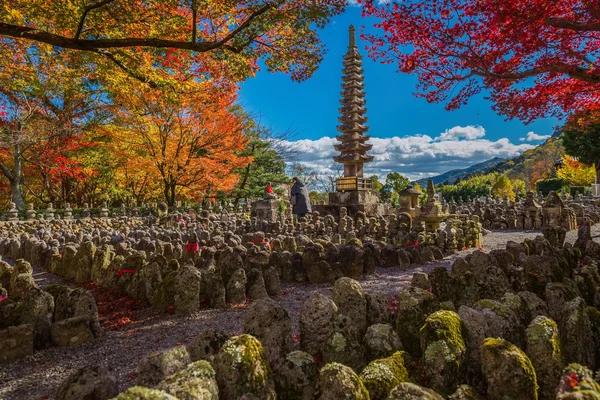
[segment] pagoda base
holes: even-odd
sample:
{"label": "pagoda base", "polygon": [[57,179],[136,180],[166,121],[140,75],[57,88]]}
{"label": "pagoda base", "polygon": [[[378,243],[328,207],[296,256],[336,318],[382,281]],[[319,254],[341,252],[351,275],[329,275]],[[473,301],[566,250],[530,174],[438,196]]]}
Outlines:
{"label": "pagoda base", "polygon": [[345,207],[349,216],[355,217],[358,212],[363,212],[368,217],[379,215],[383,215],[392,213],[391,205],[380,203],[377,193],[372,190],[362,190],[358,191],[329,192],[329,205],[314,205],[312,209],[319,212],[321,216],[332,215],[337,218],[340,216],[340,208]]}

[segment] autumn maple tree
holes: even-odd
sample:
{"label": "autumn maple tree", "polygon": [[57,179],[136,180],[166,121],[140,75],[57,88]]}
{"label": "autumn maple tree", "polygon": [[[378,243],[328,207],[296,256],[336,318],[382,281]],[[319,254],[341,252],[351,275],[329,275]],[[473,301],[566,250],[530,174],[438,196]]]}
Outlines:
{"label": "autumn maple tree", "polygon": [[486,93],[495,104],[495,109],[510,118],[519,118],[527,122],[547,116],[563,117],[579,110],[600,110],[600,5],[597,1],[579,0],[397,0],[383,2],[376,0],[364,0],[363,15],[379,19],[375,26],[379,33],[365,35],[370,41],[369,51],[372,57],[385,63],[395,63],[401,72],[416,74],[419,78],[418,95],[432,102],[447,102],[447,109],[454,109],[466,103],[469,97],[482,92]]}
{"label": "autumn maple tree", "polygon": [[258,60],[262,59],[268,70],[289,73],[295,80],[301,80],[311,75],[322,58],[323,48],[317,33],[335,15],[343,12],[347,0],[182,0],[161,0],[150,2],[142,2],[135,0],[86,0],[78,1],[14,0],[0,4],[0,46],[9,41],[31,41],[60,49],[87,53],[90,63],[100,66],[98,74],[107,70],[120,71],[153,87],[164,85],[179,74],[202,78],[208,73],[218,77],[226,74],[229,78],[244,79],[259,70]]}
{"label": "autumn maple tree", "polygon": [[[24,207],[24,188],[41,201],[47,202],[63,197],[68,189],[62,184],[69,180],[78,179],[77,163],[70,158],[70,151],[79,147],[81,134],[103,118],[104,105],[96,83],[87,74],[82,57],[57,51],[47,46],[39,47],[11,41],[0,46],[0,105],[4,111],[0,116],[0,172],[2,177],[9,182],[12,200],[20,210]],[[25,179],[24,169],[35,170],[35,179]]]}
{"label": "autumn maple tree", "polygon": [[199,200],[205,196],[221,191],[232,190],[239,176],[233,172],[246,166],[253,159],[238,155],[244,149],[248,139],[244,135],[245,122],[231,110],[236,100],[236,91],[207,80],[202,84],[187,86],[186,92],[163,91],[142,85],[134,85],[124,93],[117,93],[115,101],[118,105],[114,127],[108,127],[114,131],[113,144],[129,154],[129,158],[138,171],[151,172],[147,178],[158,183],[163,198],[170,206],[181,198]]}

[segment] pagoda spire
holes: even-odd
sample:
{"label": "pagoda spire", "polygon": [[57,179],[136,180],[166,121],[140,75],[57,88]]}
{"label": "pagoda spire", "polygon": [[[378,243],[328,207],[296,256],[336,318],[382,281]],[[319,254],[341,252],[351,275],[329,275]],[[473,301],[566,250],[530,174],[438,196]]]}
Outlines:
{"label": "pagoda spire", "polygon": [[367,155],[367,151],[371,150],[372,146],[366,142],[371,137],[365,134],[369,128],[365,125],[367,121],[365,103],[366,105],[363,79],[362,57],[357,46],[355,29],[352,24],[349,28],[349,44],[347,53],[343,57],[342,95],[341,104],[338,131],[342,133],[335,138],[341,143],[335,145],[335,150],[340,152],[340,155],[334,157],[334,161],[344,164],[344,178],[354,177],[359,178],[364,178],[364,164],[373,161],[373,156]]}

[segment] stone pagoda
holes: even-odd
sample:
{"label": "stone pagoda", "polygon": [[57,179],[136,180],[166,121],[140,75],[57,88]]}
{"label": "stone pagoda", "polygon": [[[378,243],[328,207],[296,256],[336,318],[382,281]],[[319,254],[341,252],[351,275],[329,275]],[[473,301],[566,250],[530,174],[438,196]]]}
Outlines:
{"label": "stone pagoda", "polygon": [[364,106],[366,104],[363,79],[362,58],[357,46],[355,28],[351,25],[349,29],[349,44],[347,53],[343,57],[342,97],[339,120],[340,124],[337,128],[342,134],[335,137],[341,143],[334,146],[341,154],[333,158],[335,161],[344,165],[344,177],[338,181],[338,190],[355,190],[363,188],[362,186],[369,183],[364,182],[364,163],[372,162],[374,157],[366,154],[373,146],[366,143],[370,137],[364,134],[369,130],[365,124],[368,119],[365,115],[367,110]]}
{"label": "stone pagoda", "polygon": [[341,153],[333,160],[344,165],[344,176],[336,180],[336,192],[329,192],[329,205],[312,208],[324,214],[339,215],[340,208],[345,207],[350,215],[354,215],[358,212],[362,212],[367,216],[371,216],[388,211],[385,206],[379,203],[379,199],[376,192],[372,190],[372,180],[364,177],[364,164],[373,161],[374,157],[367,154],[372,147],[368,142],[370,136],[366,135],[368,128],[365,124],[367,121],[365,103],[366,105],[363,78],[362,58],[357,45],[355,27],[350,25],[349,32],[349,44],[347,53],[343,56],[343,70],[340,115],[338,119],[340,123],[337,128],[340,133],[336,138],[340,143],[335,145],[335,149]]}

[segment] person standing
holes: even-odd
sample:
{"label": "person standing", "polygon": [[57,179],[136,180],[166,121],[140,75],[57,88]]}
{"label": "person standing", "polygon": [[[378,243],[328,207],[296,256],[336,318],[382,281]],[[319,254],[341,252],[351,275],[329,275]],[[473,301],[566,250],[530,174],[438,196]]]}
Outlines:
{"label": "person standing", "polygon": [[296,217],[298,222],[303,218],[304,218],[307,213],[311,212],[311,205],[308,190],[305,184],[296,177],[292,177],[293,185],[290,193],[291,195],[290,201],[293,207],[292,210]]}

